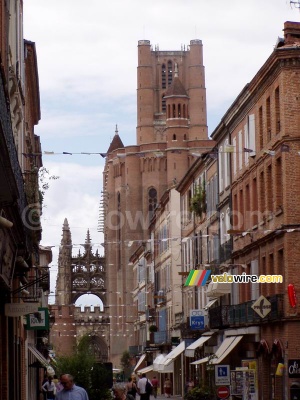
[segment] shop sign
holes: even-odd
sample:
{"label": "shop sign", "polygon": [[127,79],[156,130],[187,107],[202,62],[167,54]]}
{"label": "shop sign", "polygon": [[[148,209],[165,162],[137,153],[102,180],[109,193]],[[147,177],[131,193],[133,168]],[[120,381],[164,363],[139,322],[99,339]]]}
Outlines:
{"label": "shop sign", "polygon": [[203,309],[198,309],[200,310],[191,310],[190,313],[190,326],[191,330],[204,330],[207,325],[207,311]]}
{"label": "shop sign", "polygon": [[289,378],[299,378],[300,376],[300,359],[291,359],[289,360],[288,361],[288,374]]}
{"label": "shop sign", "polygon": [[49,330],[49,312],[48,308],[43,308],[39,307],[37,312],[28,314],[27,317],[27,324],[26,329],[29,330]]}
{"label": "shop sign", "polygon": [[25,315],[31,313],[37,312],[40,305],[41,304],[37,302],[35,303],[6,303],[5,306],[5,315],[11,317],[17,317]]}
{"label": "shop sign", "polygon": [[146,352],[150,352],[159,351],[160,349],[160,347],[144,347],[144,351]]}
{"label": "shop sign", "polygon": [[271,304],[264,296],[260,296],[253,304],[251,307],[261,318],[265,318],[271,311]]}

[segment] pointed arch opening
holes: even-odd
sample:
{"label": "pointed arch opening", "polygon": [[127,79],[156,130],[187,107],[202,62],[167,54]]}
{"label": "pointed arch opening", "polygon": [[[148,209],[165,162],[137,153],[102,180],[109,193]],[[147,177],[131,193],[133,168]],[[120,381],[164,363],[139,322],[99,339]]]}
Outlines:
{"label": "pointed arch opening", "polygon": [[157,206],[157,191],[154,187],[150,187],[148,191],[148,207],[149,221],[151,220],[154,214],[155,209]]}

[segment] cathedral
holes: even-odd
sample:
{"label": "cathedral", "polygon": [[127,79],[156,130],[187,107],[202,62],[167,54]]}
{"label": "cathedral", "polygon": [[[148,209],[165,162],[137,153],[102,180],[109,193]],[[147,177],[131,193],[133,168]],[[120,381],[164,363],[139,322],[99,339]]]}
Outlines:
{"label": "cathedral", "polygon": [[191,40],[189,45],[176,51],[163,51],[152,47],[149,40],[140,40],[138,45],[137,88],[137,113],[136,144],[124,146],[117,129],[107,153],[103,177],[103,227],[107,273],[107,296],[110,318],[110,330],[115,334],[111,337],[110,358],[114,365],[119,365],[121,353],[135,346],[133,320],[137,312],[132,298],[138,285],[133,273],[129,260],[139,246],[148,239],[148,228],[155,209],[163,195],[181,180],[195,159],[194,153],[202,153],[212,148],[212,142],[208,137],[206,103],[205,72],[203,62],[203,48],[201,40]]}

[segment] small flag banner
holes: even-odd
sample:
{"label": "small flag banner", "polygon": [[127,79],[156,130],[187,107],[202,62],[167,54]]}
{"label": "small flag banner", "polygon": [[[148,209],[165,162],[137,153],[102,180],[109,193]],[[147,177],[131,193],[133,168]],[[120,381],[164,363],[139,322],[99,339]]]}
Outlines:
{"label": "small flag banner", "polygon": [[184,285],[185,286],[203,286],[206,284],[211,272],[210,270],[191,270]]}

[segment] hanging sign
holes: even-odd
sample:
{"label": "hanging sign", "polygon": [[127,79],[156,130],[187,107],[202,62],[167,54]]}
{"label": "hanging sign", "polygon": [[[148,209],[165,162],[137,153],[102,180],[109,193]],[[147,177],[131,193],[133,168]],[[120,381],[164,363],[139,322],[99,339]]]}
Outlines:
{"label": "hanging sign", "polygon": [[43,308],[39,307],[37,312],[27,315],[27,322],[26,329],[29,330],[49,330],[49,312],[48,308]]}
{"label": "hanging sign", "polygon": [[41,304],[37,302],[35,303],[6,303],[5,306],[5,315],[9,317],[17,317],[25,315],[31,313],[37,312],[40,305]]}
{"label": "hanging sign", "polygon": [[288,362],[288,374],[289,378],[299,378],[300,376],[300,359],[289,359]]}
{"label": "hanging sign", "polygon": [[251,307],[261,318],[265,318],[271,311],[271,304],[264,296],[260,296],[253,304]]}
{"label": "hanging sign", "polygon": [[296,294],[295,287],[293,284],[289,284],[288,287],[288,294],[289,302],[291,307],[295,308],[297,304],[297,298]]}

